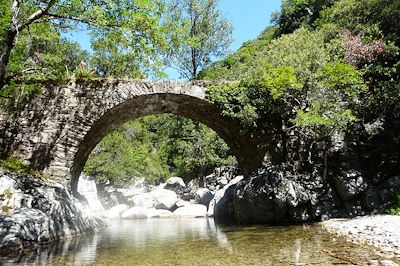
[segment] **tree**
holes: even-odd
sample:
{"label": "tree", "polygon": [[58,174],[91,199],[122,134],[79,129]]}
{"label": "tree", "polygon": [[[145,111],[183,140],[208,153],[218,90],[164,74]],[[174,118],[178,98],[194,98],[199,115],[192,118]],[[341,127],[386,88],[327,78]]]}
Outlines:
{"label": "tree", "polygon": [[232,27],[230,22],[226,19],[222,17],[221,13],[217,8],[218,0],[169,0],[167,7],[166,25],[169,29],[167,33],[167,40],[166,65],[177,70],[183,78],[191,79],[195,79],[200,71],[211,64],[212,59],[216,59],[226,54],[228,47],[231,42]]}
{"label": "tree", "polygon": [[20,35],[36,24],[43,24],[50,23],[58,32],[73,29],[78,29],[84,25],[93,32],[93,39],[97,40],[112,32],[116,36],[120,37],[127,36],[136,46],[129,46],[131,53],[144,54],[152,53],[151,45],[161,40],[159,28],[159,22],[158,18],[162,10],[162,6],[159,0],[123,1],[77,0],[56,0],[38,1],[30,0],[26,1],[16,0],[5,0],[0,6],[0,11],[2,15],[0,31],[0,87],[4,86],[11,53],[15,46]]}

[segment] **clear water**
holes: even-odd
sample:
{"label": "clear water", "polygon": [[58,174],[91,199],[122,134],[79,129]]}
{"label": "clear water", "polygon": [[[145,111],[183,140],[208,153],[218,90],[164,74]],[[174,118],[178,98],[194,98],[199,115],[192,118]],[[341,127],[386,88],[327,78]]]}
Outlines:
{"label": "clear water", "polygon": [[318,225],[291,226],[286,227],[250,226],[230,226],[216,225],[212,219],[202,219],[158,219],[114,221],[107,227],[100,232],[94,235],[66,240],[62,242],[42,247],[29,253],[21,254],[19,258],[0,259],[3,264],[66,265],[354,265],[378,265],[388,259],[370,247],[355,245],[327,233]]}

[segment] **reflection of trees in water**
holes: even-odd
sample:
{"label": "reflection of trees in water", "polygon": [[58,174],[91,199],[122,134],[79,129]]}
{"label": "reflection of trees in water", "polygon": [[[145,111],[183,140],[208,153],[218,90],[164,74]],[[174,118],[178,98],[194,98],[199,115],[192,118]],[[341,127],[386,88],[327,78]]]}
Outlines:
{"label": "reflection of trees in water", "polygon": [[[247,263],[259,265],[317,264],[330,265],[334,263],[346,263],[345,259],[362,264],[376,258],[371,251],[364,247],[352,245],[339,238],[333,238],[316,226],[297,226],[277,227],[255,226],[228,226],[215,224],[214,219],[169,219],[148,219],[111,221],[107,228],[95,235],[70,239],[38,248],[29,253],[22,254],[18,257],[10,260],[9,262],[45,265],[52,264],[56,265],[87,264],[101,262],[111,256],[114,260],[121,257],[121,262],[127,262],[148,256],[149,262],[167,260],[165,253],[172,256],[174,260],[189,259],[186,254],[198,255],[199,262],[207,254],[207,259],[211,264],[215,262],[231,265]],[[174,251],[181,256],[176,257]]]}

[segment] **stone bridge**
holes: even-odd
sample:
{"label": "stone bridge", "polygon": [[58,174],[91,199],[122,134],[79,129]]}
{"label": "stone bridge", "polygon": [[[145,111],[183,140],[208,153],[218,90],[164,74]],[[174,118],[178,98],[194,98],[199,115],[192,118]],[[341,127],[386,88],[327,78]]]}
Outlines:
{"label": "stone bridge", "polygon": [[265,154],[266,140],[254,136],[241,133],[237,124],[223,117],[214,105],[204,99],[207,88],[214,84],[203,81],[187,82],[165,81],[161,82],[147,81],[71,80],[68,84],[60,85],[53,83],[43,83],[43,93],[39,96],[35,96],[27,102],[17,116],[4,115],[0,117],[0,151],[3,156],[14,156],[22,159],[34,167],[61,181],[65,184],[70,186],[75,193],[79,176],[91,151],[103,137],[127,121],[148,115],[170,113],[183,116],[203,123],[215,131],[228,145],[236,158],[243,173],[247,173],[261,165]]}

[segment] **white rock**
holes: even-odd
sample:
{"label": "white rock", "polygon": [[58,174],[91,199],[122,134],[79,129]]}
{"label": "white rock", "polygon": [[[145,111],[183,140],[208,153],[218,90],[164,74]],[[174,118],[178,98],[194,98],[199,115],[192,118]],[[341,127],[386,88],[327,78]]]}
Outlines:
{"label": "white rock", "polygon": [[148,211],[146,209],[139,207],[134,207],[130,208],[121,214],[121,218],[124,219],[143,219],[147,218]]}
{"label": "white rock", "polygon": [[224,199],[225,193],[230,187],[235,185],[241,181],[244,177],[242,176],[237,176],[221,189],[216,192],[213,198],[210,202],[208,206],[208,216],[210,217],[218,215],[219,210],[221,210],[226,204],[227,203],[223,201],[229,201],[229,199]]}
{"label": "white rock", "polygon": [[203,205],[199,204],[194,204],[182,207],[181,207],[174,211],[174,216],[181,217],[195,218],[196,217],[206,217],[207,215],[207,207]]}
{"label": "white rock", "polygon": [[136,195],[131,198],[131,202],[132,201],[134,206],[136,207],[149,208],[153,208],[155,205],[156,204],[155,199],[153,195],[149,193],[145,193],[137,195]]}
{"label": "white rock", "polygon": [[155,204],[154,206],[158,209],[162,209],[171,210],[172,208],[178,200],[178,197],[176,193],[170,190],[159,188],[158,188],[154,190],[149,193],[154,197]]}
{"label": "white rock", "polygon": [[179,208],[182,207],[187,206],[191,204],[189,201],[182,200],[178,200],[175,205]]}
{"label": "white rock", "polygon": [[147,218],[169,218],[173,216],[173,214],[172,212],[168,210],[156,209],[150,209],[148,210],[147,211]]}
{"label": "white rock", "polygon": [[195,199],[197,203],[202,204],[206,206],[208,206],[210,202],[213,198],[213,195],[209,189],[205,188],[199,188],[195,193]]}
{"label": "white rock", "polygon": [[117,205],[109,209],[105,212],[105,217],[109,218],[110,219],[120,219],[122,213],[129,209],[129,206],[125,204],[119,204],[121,205]]}

